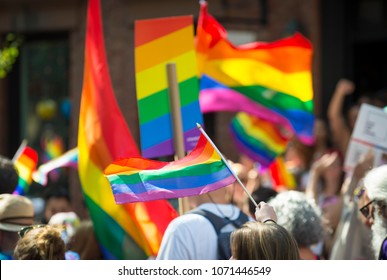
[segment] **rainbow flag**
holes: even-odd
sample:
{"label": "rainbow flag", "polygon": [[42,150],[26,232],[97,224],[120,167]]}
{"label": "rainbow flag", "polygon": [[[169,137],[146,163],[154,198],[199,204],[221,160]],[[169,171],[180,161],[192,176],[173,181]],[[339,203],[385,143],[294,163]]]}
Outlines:
{"label": "rainbow flag", "polygon": [[[46,163],[54,159],[59,157],[63,154],[64,150],[64,144],[62,138],[56,135],[52,135],[54,136],[43,137],[42,141],[42,148],[44,152],[43,158],[43,162]],[[60,173],[60,169],[55,168],[49,171],[53,171],[49,174],[53,181],[57,181],[59,179]]]}
{"label": "rainbow flag", "polygon": [[312,47],[309,41],[298,33],[291,37],[269,43],[265,42],[256,42],[244,45],[234,46],[227,38],[227,32],[207,11],[207,3],[202,1],[197,30],[196,45],[199,71],[201,75],[200,88],[200,105],[203,113],[217,111],[242,111],[280,125],[293,132],[305,143],[313,144],[313,123],[314,125],[312,78],[311,71]]}
{"label": "rainbow flag", "polygon": [[213,191],[226,186],[234,182],[235,178],[220,156],[203,134],[201,134],[196,147],[185,157],[179,160],[172,162],[167,162],[155,161],[143,158],[130,158],[119,160],[108,166],[104,173],[108,179],[112,187],[116,202],[118,204],[161,199],[166,199],[184,197],[198,195]]}
{"label": "rainbow flag", "polygon": [[242,112],[236,115],[233,119],[230,126],[230,131],[235,144],[239,151],[247,156],[254,161],[260,163],[262,167],[267,168],[272,164],[276,157],[284,153],[291,136],[289,132],[277,125]]}
{"label": "rainbow flag", "polygon": [[169,96],[167,71],[166,67],[167,63],[175,63],[180,98],[182,123],[185,151],[189,151],[194,148],[200,134],[195,123],[203,123],[199,102],[199,86],[196,65],[196,56],[194,46],[193,16],[174,17],[135,21],[135,60],[136,84],[140,127],[142,156],[148,158],[153,158],[175,154],[173,143],[173,132]]}
{"label": "rainbow flag", "polygon": [[43,138],[42,143],[42,147],[45,153],[44,157],[44,161],[46,162],[55,158],[59,157],[64,151],[64,147],[63,140],[58,136],[55,136],[51,137]]}
{"label": "rainbow flag", "polygon": [[19,175],[18,184],[15,189],[14,194],[23,195],[27,193],[29,189],[29,187],[32,182],[32,174],[36,168],[38,160],[38,155],[35,150],[28,146],[23,146],[18,152],[18,154],[14,160],[15,165]]}
{"label": "rainbow flag", "polygon": [[103,176],[103,171],[110,163],[119,158],[134,156],[139,156],[139,152],[115,99],[105,54],[100,5],[99,0],[90,0],[88,4],[85,52],[84,78],[81,102],[78,136],[78,144],[79,154],[78,169],[86,204],[95,228],[96,235],[105,258],[110,259],[145,259],[151,256],[156,256],[165,230],[170,221],[176,217],[177,213],[166,200],[122,205],[116,205],[108,180]]}
{"label": "rainbow flag", "polygon": [[46,186],[48,181],[48,176],[52,171],[65,167],[78,168],[78,148],[73,148],[65,153],[39,166],[37,170],[35,170],[32,174],[32,179],[43,186]]}
{"label": "rainbow flag", "polygon": [[296,189],[296,181],[293,174],[290,173],[285,164],[284,157],[280,156],[276,158],[276,160],[270,165],[269,170],[269,172],[271,176],[273,185],[273,189],[278,190],[276,191]]}

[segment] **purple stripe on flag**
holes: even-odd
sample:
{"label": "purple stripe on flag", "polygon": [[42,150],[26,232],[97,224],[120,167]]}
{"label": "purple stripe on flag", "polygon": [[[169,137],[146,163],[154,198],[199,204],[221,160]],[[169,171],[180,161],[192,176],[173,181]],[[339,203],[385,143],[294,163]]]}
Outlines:
{"label": "purple stripe on flag", "polygon": [[[258,162],[263,166],[265,167],[269,167],[272,162],[273,161],[269,161],[265,158],[256,153],[255,153],[249,149],[248,149],[238,141],[235,141],[235,145],[236,145],[238,150],[242,153],[246,155],[253,160],[257,161]],[[235,137],[234,135],[233,137]]]}
{"label": "purple stripe on flag", "polygon": [[[174,155],[173,143],[172,139],[168,140],[144,150],[142,156],[145,158],[153,158],[171,155]],[[193,150],[198,140],[200,135],[200,131],[196,127],[190,130],[189,130],[184,133],[184,140],[185,150],[188,151]]]}
{"label": "purple stripe on flag", "polygon": [[283,126],[288,130],[294,132],[294,129],[290,123],[286,118],[275,112],[251,100],[245,96],[234,90],[226,88],[216,88],[214,89],[204,89],[200,91],[199,99],[202,112],[204,113],[216,111],[226,111],[239,112],[241,111]]}
{"label": "purple stripe on flag", "polygon": [[212,184],[199,187],[195,188],[180,190],[171,190],[163,189],[145,192],[140,194],[128,193],[122,193],[114,195],[116,203],[119,204],[148,201],[151,200],[168,199],[181,197],[192,196],[198,195],[214,191],[218,189],[228,185],[234,182],[235,180],[234,176],[230,175],[230,176],[222,180]]}

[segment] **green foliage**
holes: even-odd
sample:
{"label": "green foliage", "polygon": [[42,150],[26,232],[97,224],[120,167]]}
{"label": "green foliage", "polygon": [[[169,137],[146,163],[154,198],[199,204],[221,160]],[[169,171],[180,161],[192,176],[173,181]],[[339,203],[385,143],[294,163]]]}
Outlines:
{"label": "green foliage", "polygon": [[22,40],[21,37],[17,36],[12,33],[10,33],[6,35],[4,42],[1,47],[0,50],[0,79],[5,77],[7,74],[12,68],[12,66],[15,62],[19,54],[19,48],[21,44]]}

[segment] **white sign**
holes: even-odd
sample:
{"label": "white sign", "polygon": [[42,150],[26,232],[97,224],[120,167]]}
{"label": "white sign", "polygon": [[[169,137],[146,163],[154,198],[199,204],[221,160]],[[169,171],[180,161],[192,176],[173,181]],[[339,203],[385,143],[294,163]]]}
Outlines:
{"label": "white sign", "polygon": [[362,104],[357,119],[354,130],[352,134],[348,149],[346,154],[345,165],[344,167],[346,172],[352,172],[356,164],[359,160],[361,156],[367,153],[371,149],[374,155],[374,166],[379,166],[387,163],[387,114],[383,109],[367,104]]}

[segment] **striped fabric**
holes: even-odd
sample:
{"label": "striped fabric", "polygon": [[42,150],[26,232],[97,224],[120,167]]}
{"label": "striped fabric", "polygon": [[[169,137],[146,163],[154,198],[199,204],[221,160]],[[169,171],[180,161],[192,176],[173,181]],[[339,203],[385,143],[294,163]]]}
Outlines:
{"label": "striped fabric", "polygon": [[313,108],[313,97],[311,67],[312,49],[310,42],[298,33],[293,36],[270,43],[262,42],[257,42],[239,46],[235,46],[228,40],[226,31],[207,11],[207,3],[203,1],[197,29],[197,48],[199,72],[201,76],[200,91],[200,104],[203,113],[215,111],[242,111],[281,125],[293,132],[305,143],[313,143],[313,125],[314,121]]}
{"label": "striped fabric", "polygon": [[14,163],[18,172],[19,177],[18,184],[13,194],[24,195],[28,193],[29,187],[32,182],[32,174],[36,168],[38,160],[38,155],[36,151],[29,146],[25,146],[19,152],[19,156],[15,159]]}
{"label": "striped fabric", "polygon": [[271,176],[272,180],[273,188],[278,191],[294,189],[296,188],[296,181],[293,174],[291,174],[287,168],[283,157],[279,155],[276,159],[270,166],[269,168],[269,172]]}
{"label": "striped fabric", "polygon": [[139,156],[139,152],[115,99],[107,64],[105,53],[100,6],[99,0],[89,0],[87,19],[85,53],[84,76],[79,122],[78,139],[79,158],[78,169],[86,204],[95,228],[96,235],[106,259],[143,259],[157,255],[163,234],[170,221],[178,215],[167,201],[155,201],[151,203],[139,203],[123,205],[116,205],[108,180],[103,176],[103,170],[116,159],[126,156]]}
{"label": "striped fabric", "polygon": [[203,124],[199,101],[199,85],[197,76],[193,21],[192,16],[174,17],[135,21],[135,61],[136,83],[141,139],[142,156],[148,158],[154,158],[162,156],[175,154],[173,144],[173,135],[168,88],[168,82],[166,68],[166,63],[175,63],[180,97],[182,122],[184,137],[185,152],[193,149],[199,137],[199,132],[196,127],[196,123]]}
{"label": "striped fabric", "polygon": [[234,177],[229,169],[211,144],[202,133],[197,144],[192,152],[182,159],[170,163],[166,162],[155,161],[143,158],[130,158],[117,161],[107,167],[105,174],[111,185],[117,203],[122,203],[174,198],[204,194],[226,186],[235,181]]}
{"label": "striped fabric", "polygon": [[76,168],[78,167],[78,148],[73,148],[65,153],[39,166],[37,170],[33,172],[32,177],[34,181],[44,186],[46,186],[48,181],[48,175],[53,171],[58,169],[59,168],[67,167]]}
{"label": "striped fabric", "polygon": [[290,138],[290,133],[278,125],[272,123],[242,112],[236,115],[231,122],[230,131],[235,144],[239,151],[247,156],[254,161],[258,162],[262,167],[267,168],[271,165],[277,156],[282,155],[285,151]]}

